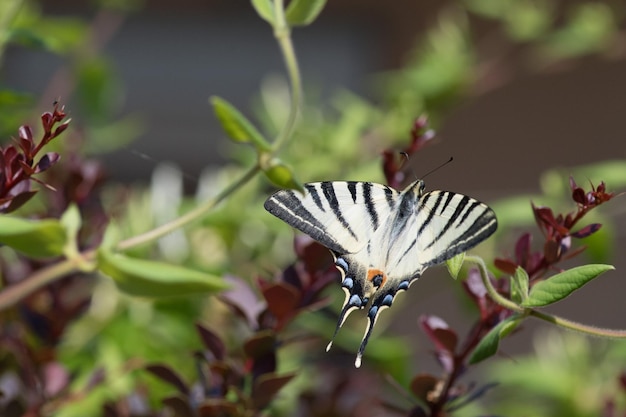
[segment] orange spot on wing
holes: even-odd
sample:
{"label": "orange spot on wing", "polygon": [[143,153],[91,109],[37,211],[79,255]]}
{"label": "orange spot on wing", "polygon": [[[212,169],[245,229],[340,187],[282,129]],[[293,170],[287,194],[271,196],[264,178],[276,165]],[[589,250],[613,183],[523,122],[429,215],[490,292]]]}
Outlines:
{"label": "orange spot on wing", "polygon": [[382,287],[386,283],[387,277],[383,270],[376,269],[369,269],[367,273],[367,279],[372,282],[373,282],[376,277],[380,276],[382,279],[382,281],[379,287]]}

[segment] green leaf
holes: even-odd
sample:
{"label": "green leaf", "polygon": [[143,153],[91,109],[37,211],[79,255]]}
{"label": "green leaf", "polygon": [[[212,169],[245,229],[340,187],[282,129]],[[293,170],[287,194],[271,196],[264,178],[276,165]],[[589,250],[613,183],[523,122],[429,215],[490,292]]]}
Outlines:
{"label": "green leaf", "polygon": [[284,188],[297,190],[304,193],[304,188],[296,178],[291,168],[278,159],[273,159],[268,166],[263,168],[265,174],[271,182],[279,187]]}
{"label": "green leaf", "polygon": [[518,266],[514,274],[511,278],[511,290],[512,300],[519,304],[525,303],[528,298],[529,284],[529,278],[527,272],[523,268]]}
{"label": "green leaf", "polygon": [[498,351],[499,341],[516,328],[522,320],[522,317],[518,315],[513,315],[504,320],[497,325],[481,340],[472,353],[469,359],[469,364],[475,364],[484,360],[492,356]]}
{"label": "green leaf", "polygon": [[61,217],[60,222],[65,227],[67,235],[72,236],[76,236],[82,224],[80,212],[76,204],[72,203],[68,207]]}
{"label": "green leaf", "polygon": [[535,307],[548,305],[565,298],[573,292],[604,272],[614,269],[612,265],[596,264],[591,264],[573,268],[560,273],[536,284],[531,289],[528,300],[522,305],[525,307]]}
{"label": "green leaf", "polygon": [[65,255],[69,258],[72,258],[79,253],[77,238],[82,222],[81,215],[79,209],[75,203],[70,204],[61,217],[60,222],[65,229],[67,239],[64,251]]}
{"label": "green leaf", "polygon": [[19,218],[6,216],[0,216],[0,243],[8,246],[32,258],[45,258],[58,256],[63,254],[63,250],[66,243],[66,231],[59,221],[55,219],[37,220],[27,220]]}
{"label": "green leaf", "polygon": [[268,22],[272,25],[274,24],[274,13],[273,4],[271,0],[252,0],[252,4],[259,16]]}
{"label": "green leaf", "polygon": [[465,252],[463,252],[446,261],[446,266],[450,275],[456,280],[463,264],[465,256]]}
{"label": "green leaf", "polygon": [[321,12],[326,4],[326,0],[292,0],[289,4],[286,11],[286,19],[290,26],[308,25],[313,22]]}
{"label": "green leaf", "polygon": [[251,143],[260,151],[268,151],[272,148],[261,134],[236,108],[226,101],[214,95],[210,100],[214,108],[215,114],[227,135],[234,141],[242,143]]}
{"label": "green leaf", "polygon": [[221,277],[171,264],[160,262],[133,258],[101,249],[98,253],[98,268],[113,279],[120,290],[135,296],[156,297],[186,296],[206,292],[215,292],[229,288]]}

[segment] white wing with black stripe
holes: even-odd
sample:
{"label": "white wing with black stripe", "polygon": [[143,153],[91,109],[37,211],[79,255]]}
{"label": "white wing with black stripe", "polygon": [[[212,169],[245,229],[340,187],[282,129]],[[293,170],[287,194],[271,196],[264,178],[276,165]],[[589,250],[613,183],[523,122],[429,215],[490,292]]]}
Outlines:
{"label": "white wing with black stripe", "polygon": [[497,225],[495,213],[483,203],[464,195],[446,191],[435,191],[424,193],[424,181],[417,180],[400,193],[384,185],[365,182],[325,182],[305,184],[305,195],[289,190],[278,191],[265,202],[265,207],[269,212],[323,244],[332,251],[337,268],[342,272],[342,284],[346,297],[338,320],[335,335],[351,311],[368,307],[368,324],[354,364],[360,366],[361,358],[380,312],[391,305],[396,294],[407,289],[412,282],[418,278],[427,267],[441,263],[460,253],[472,248],[495,232]]}
{"label": "white wing with black stripe", "polygon": [[365,182],[338,182],[322,182],[305,184],[305,194],[290,190],[282,190],[271,196],[265,203],[265,208],[272,214],[321,243],[336,253],[355,253],[361,250],[367,243],[375,232],[395,208],[399,192],[387,186]]}

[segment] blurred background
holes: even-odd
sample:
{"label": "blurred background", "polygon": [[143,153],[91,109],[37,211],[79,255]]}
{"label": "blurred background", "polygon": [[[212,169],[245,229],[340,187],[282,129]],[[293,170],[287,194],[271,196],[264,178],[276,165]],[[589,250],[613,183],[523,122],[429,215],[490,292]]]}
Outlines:
{"label": "blurred background", "polygon": [[[567,212],[567,181],[570,174],[586,189],[604,179],[610,191],[625,189],[626,145],[624,126],[626,103],[626,7],[622,1],[476,0],[457,1],[373,0],[330,0],[315,24],[292,31],[307,96],[301,138],[293,141],[284,159],[294,165],[301,181],[352,179],[382,181],[379,156],[383,149],[407,143],[413,119],[426,113],[437,133],[436,143],[411,158],[411,169],[418,177],[453,156],[455,161],[428,177],[427,188],[462,192],[499,207],[527,212],[520,226],[517,215],[503,215],[501,226],[509,232],[533,228],[530,199],[539,204],[559,195]],[[280,118],[280,106],[267,110],[285,96],[283,61],[269,25],[259,18],[247,0],[109,2],[104,9],[85,1],[51,0],[27,3],[34,16],[45,16],[55,21],[40,27],[45,41],[47,29],[62,34],[50,48],[8,47],[1,70],[2,84],[27,96],[22,114],[36,114],[61,97],[77,127],[90,139],[82,145],[85,151],[103,161],[108,177],[120,182],[149,184],[156,167],[168,162],[179,168],[187,195],[194,195],[206,172],[251,160],[234,152],[207,102],[210,95],[222,96],[270,132]],[[602,212],[606,235],[613,243],[604,261],[616,265],[617,271],[604,275],[550,310],[556,314],[598,326],[624,328],[626,313],[623,304],[626,237],[626,206],[621,195]],[[437,314],[454,326],[467,323],[466,312],[457,302],[458,286],[442,270],[429,272],[404,296],[390,326],[417,346],[416,351],[427,354],[430,348],[416,331],[416,317],[425,312]],[[507,355],[527,350],[532,343],[528,332],[503,341]],[[345,153],[337,158],[327,147],[311,148],[301,142],[321,138],[335,143]],[[503,236],[492,251],[497,256],[509,256],[515,238]],[[4,139],[14,135],[18,124],[6,122],[1,126]],[[381,126],[360,127],[375,114]],[[345,107],[367,109],[350,119]],[[345,145],[339,129],[347,129]]]}

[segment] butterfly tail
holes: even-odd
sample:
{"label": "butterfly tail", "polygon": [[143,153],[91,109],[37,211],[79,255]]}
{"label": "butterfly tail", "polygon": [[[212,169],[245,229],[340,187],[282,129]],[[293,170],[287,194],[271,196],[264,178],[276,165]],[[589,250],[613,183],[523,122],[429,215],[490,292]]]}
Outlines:
{"label": "butterfly tail", "polygon": [[[363,354],[380,313],[385,309],[391,307],[394,299],[398,292],[407,290],[409,285],[409,280],[405,280],[394,286],[391,286],[386,289],[383,289],[379,295],[374,299],[369,309],[367,316],[368,320],[368,324],[365,332],[355,360],[355,367],[359,368],[361,364]],[[416,274],[415,279],[420,275]]]}
{"label": "butterfly tail", "polygon": [[327,353],[331,348],[335,338],[337,335],[339,330],[342,326],[347,318],[349,314],[355,310],[362,308],[367,302],[367,299],[364,303],[357,295],[351,295],[348,293],[342,309],[340,313],[334,333],[331,339],[326,348]]}
{"label": "butterfly tail", "polygon": [[350,265],[351,261],[349,257],[340,255],[333,253],[335,260],[335,264],[342,274],[342,288],[346,295],[342,309],[339,315],[336,327],[333,336],[326,349],[328,353],[338,332],[349,315],[355,310],[360,309],[365,307],[369,300],[369,296],[366,294],[366,290],[363,285],[363,279],[355,278],[366,273],[360,268],[356,267],[351,270]]}

